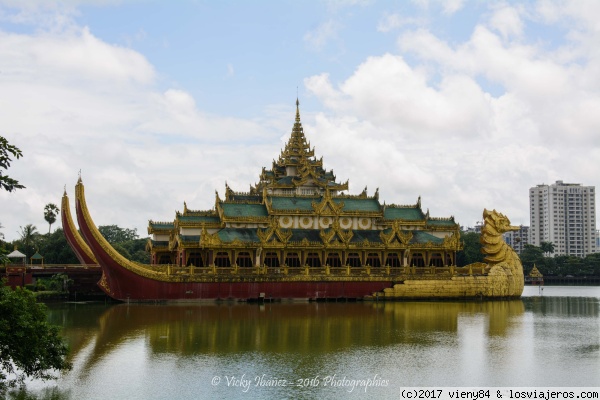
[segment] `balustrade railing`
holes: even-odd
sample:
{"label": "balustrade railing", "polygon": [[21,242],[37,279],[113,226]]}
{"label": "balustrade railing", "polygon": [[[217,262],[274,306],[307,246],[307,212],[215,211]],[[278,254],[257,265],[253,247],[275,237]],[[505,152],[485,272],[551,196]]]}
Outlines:
{"label": "balustrade railing", "polygon": [[248,267],[242,267],[235,265],[228,267],[219,267],[212,265],[203,267],[170,265],[153,265],[154,270],[161,271],[169,275],[217,275],[222,276],[226,275],[253,276],[259,275],[272,276],[300,275],[309,276],[336,276],[340,277],[345,276],[413,276],[417,277],[422,276],[447,276],[451,276],[464,273],[470,275],[483,273],[483,270],[463,269],[452,266],[437,267],[433,266],[427,267],[406,266],[402,267],[389,267],[391,266],[377,267],[366,266],[356,267],[347,266],[339,267],[332,267],[327,265],[319,267],[311,267],[307,265],[300,267],[292,267],[284,265],[277,267],[258,266]]}

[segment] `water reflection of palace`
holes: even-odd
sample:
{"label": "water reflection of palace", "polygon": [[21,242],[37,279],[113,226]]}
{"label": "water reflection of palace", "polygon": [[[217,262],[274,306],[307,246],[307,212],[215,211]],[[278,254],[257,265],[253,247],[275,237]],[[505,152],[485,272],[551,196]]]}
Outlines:
{"label": "water reflection of palace", "polygon": [[[530,286],[529,295],[520,300],[479,302],[404,302],[290,303],[244,304],[239,303],[159,305],[118,305],[66,304],[50,306],[49,318],[53,323],[63,325],[62,334],[69,342],[74,369],[58,382],[62,398],[90,398],[99,393],[109,393],[116,398],[231,398],[241,394],[236,388],[210,385],[214,376],[259,376],[310,377],[327,373],[356,378],[378,375],[390,380],[393,390],[373,396],[379,398],[397,395],[398,386],[470,385],[495,386],[517,385],[597,385],[597,377],[588,374],[598,366],[598,319],[600,315],[600,294],[597,290],[560,288],[545,288],[549,292],[563,293],[562,298],[535,294]],[[314,397],[327,398],[328,391],[274,391],[270,389],[254,397]],[[586,294],[590,297],[566,297]],[[530,370],[544,373],[531,375]]]}
{"label": "water reflection of palace", "polygon": [[525,313],[522,300],[509,301],[452,303],[445,302],[363,303],[295,303],[196,305],[117,305],[110,308],[100,316],[95,344],[95,357],[101,357],[111,349],[136,335],[144,335],[152,352],[184,354],[239,353],[254,351],[272,352],[326,353],[363,345],[381,347],[402,343],[428,344],[436,340],[436,336],[429,333],[452,333],[457,331],[459,317],[466,315],[486,314],[488,322],[488,335],[505,335],[510,318]]}

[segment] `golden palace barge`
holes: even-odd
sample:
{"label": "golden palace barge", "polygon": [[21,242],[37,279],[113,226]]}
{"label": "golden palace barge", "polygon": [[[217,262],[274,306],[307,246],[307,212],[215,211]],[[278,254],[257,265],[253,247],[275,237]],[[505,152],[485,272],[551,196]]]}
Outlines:
{"label": "golden palace barge", "polygon": [[485,224],[482,235],[483,251],[487,254],[486,263],[479,263],[460,268],[456,267],[456,254],[462,248],[459,226],[452,218],[435,218],[422,211],[420,198],[414,205],[380,204],[378,190],[370,197],[365,190],[357,195],[346,194],[348,182],[338,184],[332,171],[326,171],[306,140],[297,103],[296,115],[290,139],[270,169],[263,168],[258,182],[246,193],[235,192],[226,185],[224,199],[216,195],[214,210],[192,211],[186,207],[169,222],[149,221],[147,250],[151,253],[151,265],[140,264],[124,258],[104,239],[94,224],[85,200],[84,187],[80,177],[76,187],[76,211],[80,234],[71,218],[67,194],[63,195],[62,222],[68,241],[83,264],[99,263],[103,272],[99,285],[110,296],[121,301],[159,301],[312,299],[507,298],[520,296],[523,289],[523,273],[521,264],[514,251],[502,241],[502,232],[514,229],[503,215],[494,211],[484,211]]}

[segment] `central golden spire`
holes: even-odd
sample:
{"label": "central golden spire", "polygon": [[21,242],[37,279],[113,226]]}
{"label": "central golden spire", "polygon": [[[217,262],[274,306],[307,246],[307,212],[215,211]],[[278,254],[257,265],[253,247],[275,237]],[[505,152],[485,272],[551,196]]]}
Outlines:
{"label": "central golden spire", "polygon": [[294,190],[302,186],[305,191],[316,186],[322,188],[327,187],[334,190],[347,190],[347,184],[339,184],[335,182],[335,176],[332,171],[327,171],[323,169],[323,159],[315,159],[315,151],[306,139],[300,118],[299,101],[297,96],[296,103],[296,113],[295,120],[290,137],[280,155],[278,159],[273,161],[273,166],[269,171],[264,167],[260,177],[260,183],[255,188],[251,188],[251,191],[258,191],[267,186],[273,189],[282,190]]}

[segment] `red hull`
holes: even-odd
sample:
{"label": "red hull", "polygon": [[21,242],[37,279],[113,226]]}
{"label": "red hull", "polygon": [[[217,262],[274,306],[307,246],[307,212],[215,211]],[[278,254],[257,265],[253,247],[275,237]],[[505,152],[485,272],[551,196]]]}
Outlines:
{"label": "red hull", "polygon": [[254,281],[229,281],[225,278],[217,282],[170,282],[153,279],[137,274],[124,267],[107,252],[107,242],[103,246],[93,234],[100,235],[87,213],[83,192],[76,199],[76,210],[81,232],[102,269],[103,273],[99,286],[112,298],[123,301],[174,301],[219,300],[235,299],[239,300],[266,299],[360,299],[392,286],[391,280],[371,281],[341,280],[329,281],[293,281],[261,276]]}
{"label": "red hull", "polygon": [[107,284],[112,293],[107,293],[113,298],[124,301],[129,300],[135,301],[200,300],[206,299],[219,300],[235,299],[239,300],[266,299],[309,299],[362,298],[392,286],[392,282],[364,281],[321,282],[307,281],[278,281],[274,279],[267,282],[166,282],[150,279],[136,274],[117,265],[108,266],[101,262]]}

